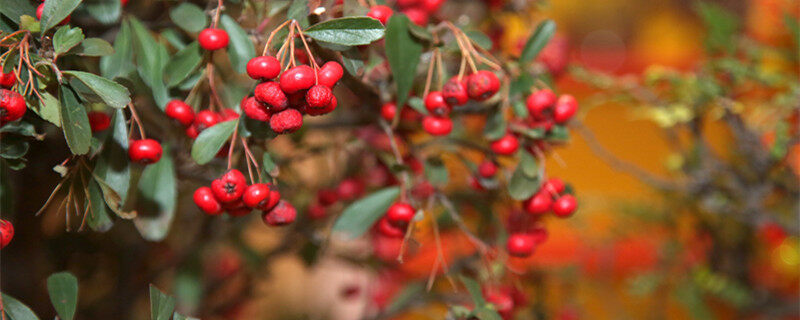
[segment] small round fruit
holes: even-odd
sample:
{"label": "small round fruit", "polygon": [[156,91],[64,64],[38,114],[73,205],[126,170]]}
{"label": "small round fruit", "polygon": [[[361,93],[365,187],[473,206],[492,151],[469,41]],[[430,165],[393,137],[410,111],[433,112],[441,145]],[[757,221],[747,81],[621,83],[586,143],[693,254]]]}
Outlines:
{"label": "small round fruit", "polygon": [[475,73],[474,73],[467,78],[467,92],[469,97],[478,101],[483,101],[495,95],[499,89],[500,85],[500,81],[494,73],[486,70],[481,70]]}
{"label": "small round fruit", "polygon": [[258,209],[264,211],[269,211],[277,205],[280,199],[280,193],[276,190],[275,190],[271,184],[258,183],[248,186],[245,190],[242,199],[245,205],[251,208]]}
{"label": "small round fruit", "polygon": [[219,178],[212,181],[211,185],[211,189],[215,198],[223,204],[235,202],[241,198],[247,186],[245,177],[238,169],[231,169],[224,174]]}
{"label": "small round fruit", "polygon": [[129,147],[128,154],[131,161],[143,164],[150,164],[158,162],[162,155],[162,148],[159,142],[152,139],[141,139],[132,141]]}
{"label": "small round fruit", "polygon": [[312,203],[307,209],[307,215],[312,219],[320,219],[324,218],[327,214],[327,210],[326,207],[318,203]]}
{"label": "small round fruit", "polygon": [[[42,1],[42,3],[37,7],[36,12],[36,16],[37,20],[41,20],[43,13],[45,2],[46,1]],[[61,21],[58,25],[64,25],[70,22],[71,18],[71,15],[69,15]]]}
{"label": "small round fruit", "polygon": [[512,133],[508,133],[497,140],[491,142],[490,147],[493,152],[499,155],[509,155],[513,154],[517,150],[519,146],[519,142],[517,138]]}
{"label": "small round fruit", "polygon": [[341,181],[337,187],[337,191],[339,198],[343,201],[349,201],[354,200],[360,196],[364,191],[364,185],[358,180],[354,178],[349,178]]}
{"label": "small round fruit", "polygon": [[273,79],[279,75],[282,68],[278,59],[272,56],[259,56],[251,59],[246,66],[246,72],[252,79],[264,81]]}
{"label": "small round fruit", "polygon": [[267,225],[274,226],[281,226],[289,224],[293,222],[296,218],[297,213],[295,208],[288,202],[281,200],[272,210],[266,211],[262,214],[262,218]]}
{"label": "small round fruit", "polygon": [[88,121],[89,119],[90,128],[93,133],[103,131],[109,128],[111,122],[111,118],[105,113],[96,111],[92,111],[87,113]]}
{"label": "small round fruit", "polygon": [[13,86],[16,82],[16,77],[14,73],[12,72],[6,73],[2,73],[4,72],[0,71],[0,87],[7,89],[9,89],[13,87]]}
{"label": "small round fruit", "polygon": [[224,48],[228,45],[229,41],[229,37],[226,31],[222,29],[212,28],[206,28],[199,33],[198,38],[199,43],[202,48],[209,51],[213,51]]}
{"label": "small round fruit", "polygon": [[225,122],[233,120],[237,120],[239,118],[239,114],[233,109],[229,108],[222,109],[219,114],[220,122]]}
{"label": "small round fruit", "polygon": [[375,19],[379,21],[385,25],[393,14],[393,10],[389,7],[384,5],[376,5],[371,7],[367,14],[367,16]]}
{"label": "small round fruit", "polygon": [[188,126],[194,122],[195,118],[195,114],[193,108],[184,102],[180,100],[171,100],[165,107],[165,114],[169,117],[177,121],[183,125]]}
{"label": "small round fruit", "polygon": [[459,106],[464,104],[468,101],[469,97],[467,91],[466,86],[463,81],[459,81],[458,76],[452,78],[443,86],[442,91],[443,96],[445,100],[449,105],[454,106]]}
{"label": "small round fruit", "polygon": [[396,115],[397,111],[397,107],[395,103],[393,102],[388,102],[384,104],[383,104],[381,108],[381,115],[383,119],[389,122],[392,122]]}
{"label": "small round fruit", "polygon": [[377,228],[378,232],[383,235],[388,237],[395,238],[402,238],[406,231],[402,228],[397,227],[391,224],[387,218],[384,217],[379,220]]}
{"label": "small round fruit", "polygon": [[450,105],[445,101],[443,94],[439,91],[431,91],[425,98],[424,103],[427,110],[433,115],[442,117],[447,115],[450,113],[451,109]]}
{"label": "small round fruit", "polygon": [[195,118],[195,122],[194,124],[197,128],[198,132],[201,132],[206,129],[215,125],[220,122],[220,118],[218,114],[212,111],[208,110],[202,110],[196,114]]}
{"label": "small round fruit", "polygon": [[260,102],[265,104],[271,112],[278,112],[287,108],[289,104],[288,98],[278,83],[271,81],[264,82],[257,85],[254,91],[255,98]]}
{"label": "small round fruit", "polygon": [[421,8],[429,13],[433,13],[437,12],[442,5],[443,5],[446,0],[421,0],[421,2],[419,5]]}
{"label": "small round fruit", "polygon": [[265,122],[270,120],[271,113],[263,103],[257,101],[255,97],[246,97],[241,104],[242,109],[246,116],[250,118],[255,120]]}
{"label": "small round fruit", "polygon": [[556,102],[556,95],[550,89],[543,89],[532,93],[526,100],[526,106],[531,116],[536,120],[543,120],[547,118],[552,109],[551,109]]}
{"label": "small round fruit", "polygon": [[552,207],[553,212],[556,216],[561,217],[568,217],[572,215],[577,207],[577,202],[573,195],[568,194],[560,197],[556,200]]}
{"label": "small round fruit", "polygon": [[556,103],[553,113],[553,117],[556,123],[563,124],[570,120],[577,111],[578,107],[577,100],[571,95],[565,94],[561,95]]}
{"label": "small round fruit", "polygon": [[193,198],[194,202],[205,214],[212,215],[217,215],[222,213],[222,206],[218,200],[214,196],[212,191],[210,187],[202,187],[197,189],[194,193]]}
{"label": "small round fruit", "polygon": [[337,62],[333,61],[329,61],[322,66],[317,72],[318,76],[318,84],[333,88],[336,84],[342,77],[344,72],[342,66]]}
{"label": "small round fruit", "polygon": [[557,178],[550,178],[542,185],[542,189],[552,195],[558,195],[564,192],[565,190],[565,185],[563,181]]}
{"label": "small round fruit", "polygon": [[389,223],[398,228],[405,229],[414,217],[416,213],[415,209],[410,205],[406,203],[402,202],[398,202],[391,205],[387,210],[385,216]]}
{"label": "small round fruit", "polygon": [[15,121],[23,117],[27,109],[25,99],[19,94],[13,91],[4,89],[0,89],[0,127],[10,122]]}
{"label": "small round fruit", "polygon": [[528,257],[532,255],[535,248],[535,244],[533,238],[529,234],[523,233],[516,233],[511,235],[510,235],[507,241],[507,250],[510,255],[516,257]]}
{"label": "small round fruit", "polygon": [[287,109],[272,115],[269,121],[270,127],[273,131],[279,134],[292,133],[296,131],[302,127],[303,121],[302,114],[298,110],[292,109]]}
{"label": "small round fruit", "polygon": [[333,94],[330,88],[326,86],[322,85],[314,85],[307,91],[306,96],[306,101],[309,108],[316,109],[322,109],[326,107],[330,104]]}
{"label": "small round fruit", "polygon": [[185,134],[191,139],[196,139],[199,135],[199,131],[196,125],[193,124],[185,128]]}
{"label": "small round fruit", "polygon": [[541,192],[541,191],[536,193],[532,196],[523,202],[523,206],[524,210],[530,214],[535,215],[539,215],[544,214],[551,210],[552,206],[552,196],[545,192]]}
{"label": "small round fruit", "polygon": [[315,73],[313,69],[307,65],[300,65],[289,69],[282,74],[279,79],[280,87],[285,93],[289,94],[308,89],[312,87],[315,83]]}
{"label": "small round fruit", "polygon": [[0,249],[4,248],[12,241],[14,234],[14,229],[13,224],[6,220],[0,218]]}
{"label": "small round fruit", "polygon": [[452,130],[452,119],[444,117],[429,116],[425,116],[422,123],[423,129],[428,133],[435,136],[441,136],[448,135]]}
{"label": "small round fruit", "polygon": [[402,11],[407,16],[410,21],[419,26],[425,27],[428,23],[429,19],[429,13],[419,8],[408,8]]}
{"label": "small round fruit", "polygon": [[329,206],[337,202],[339,199],[337,191],[334,189],[322,189],[317,192],[317,199],[319,203],[323,206]]}
{"label": "small round fruit", "polygon": [[493,290],[486,294],[486,301],[494,305],[494,307],[497,312],[503,320],[509,319],[513,316],[514,306],[514,302],[511,296],[505,292],[502,292],[498,290]]}
{"label": "small round fruit", "polygon": [[478,172],[481,177],[486,178],[490,178],[494,176],[496,174],[497,170],[497,166],[493,161],[489,160],[484,160],[478,167]]}

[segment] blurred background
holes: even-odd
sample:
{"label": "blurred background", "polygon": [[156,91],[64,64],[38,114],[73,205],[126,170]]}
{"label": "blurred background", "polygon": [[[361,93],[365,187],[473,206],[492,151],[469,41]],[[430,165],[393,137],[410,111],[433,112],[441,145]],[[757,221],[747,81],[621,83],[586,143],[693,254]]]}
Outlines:
{"label": "blurred background", "polygon": [[[485,3],[450,0],[441,11],[458,10],[467,15],[489,15],[485,31],[496,40],[495,45],[508,54],[516,53],[541,19],[550,18],[558,24],[558,36],[566,41],[569,64],[580,69],[566,70],[554,80],[559,92],[575,93],[581,103],[581,130],[573,134],[571,142],[550,155],[546,165],[549,175],[569,181],[577,192],[580,208],[574,219],[546,221],[550,237],[530,259],[518,265],[529,272],[517,280],[527,293],[531,305],[516,317],[522,319],[800,319],[800,241],[797,237],[798,207],[781,208],[782,222],[747,224],[747,233],[732,231],[721,236],[702,229],[704,209],[693,205],[681,205],[681,198],[655,188],[642,178],[676,180],[675,170],[688,160],[672,148],[667,121],[641,111],[637,101],[618,102],[598,97],[598,89],[579,79],[579,72],[600,72],[622,77],[638,77],[661,70],[693,71],[708,58],[703,45],[708,31],[698,11],[698,2],[687,0],[559,0],[534,6],[530,12],[486,11]],[[359,319],[393,300],[406,284],[428,276],[430,260],[424,244],[417,254],[388,274],[351,264],[336,257],[336,251],[364,250],[368,242],[337,243],[311,268],[298,255],[277,255],[258,278],[232,278],[216,294],[220,300],[246,286],[250,297],[226,306],[219,318],[251,319]],[[31,243],[3,250],[2,287],[27,301],[36,310],[48,310],[48,300],[41,289],[45,273],[89,262],[95,255],[78,248],[90,240],[73,235],[63,235],[58,227],[43,227],[39,219],[18,220],[20,230],[15,241]],[[797,0],[728,0],[711,2],[737,15],[745,36],[767,46],[792,47],[792,36],[784,21],[785,13],[797,20],[800,4]],[[717,271],[714,262],[715,239],[743,237],[749,246],[742,262],[746,279]],[[53,163],[26,171],[27,178],[17,180],[18,212],[35,212],[46,195],[26,195],[25,189],[46,180]],[[709,121],[702,131],[711,149],[721,154],[736,152],[732,133],[722,122]],[[147,301],[133,296],[106,297],[110,292],[81,290],[81,305],[111,301],[115,304],[130,304],[125,310],[147,310]],[[82,288],[97,286],[110,280],[102,276],[143,273],[121,253],[122,263],[98,261],[120,269],[113,273],[80,274]],[[442,319],[447,309],[445,303],[414,304],[396,316],[400,319]],[[246,259],[222,248],[208,252],[215,272],[239,269]],[[258,221],[252,226],[243,226],[243,239],[258,248],[273,248],[280,239],[278,234],[263,234]],[[794,144],[786,153],[784,178],[796,187],[800,156],[794,131]],[[192,292],[191,281],[181,282],[181,272],[161,275],[155,283],[179,296],[181,290]],[[798,86],[797,43],[793,44],[795,61],[769,60],[764,67],[787,74]],[[448,255],[464,255],[472,252],[458,235],[445,235]],[[64,252],[46,252],[37,242],[42,233],[51,239],[70,239],[70,245],[58,247]],[[139,250],[169,256],[165,243],[131,247],[133,260]],[[115,241],[121,251],[133,240],[94,234],[92,240]],[[777,195],[785,202],[797,202],[797,193]],[[452,290],[448,282],[440,279],[433,290]],[[58,256],[56,265],[42,263],[49,256]],[[146,287],[128,290],[141,295]],[[144,313],[134,313],[132,318],[145,318]]]}

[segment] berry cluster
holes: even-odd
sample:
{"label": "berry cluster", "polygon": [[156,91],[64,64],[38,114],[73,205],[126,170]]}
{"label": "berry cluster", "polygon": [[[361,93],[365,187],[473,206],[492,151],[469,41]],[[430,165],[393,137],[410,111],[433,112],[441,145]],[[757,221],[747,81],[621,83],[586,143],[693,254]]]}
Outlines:
{"label": "berry cluster", "polygon": [[416,210],[409,204],[404,202],[396,202],[389,207],[384,215],[377,224],[377,230],[384,236],[396,238],[402,238],[406,232],[408,226],[416,214]]}
{"label": "berry cluster", "polygon": [[218,178],[213,180],[210,187],[205,186],[197,189],[194,194],[193,199],[196,205],[205,213],[209,215],[220,215],[223,211],[234,217],[244,216],[255,210],[262,210],[262,218],[267,225],[278,226],[289,224],[295,220],[297,213],[295,208],[288,202],[281,200],[281,195],[271,183],[255,183],[248,186],[244,175],[238,169],[231,169]]}
{"label": "berry cluster", "polygon": [[[577,208],[577,203],[575,197],[569,192],[567,187],[563,181],[557,178],[551,178],[544,182],[536,193],[523,202],[522,206],[526,214],[531,218],[536,221],[540,220],[544,214],[551,212],[556,216],[562,218],[566,218],[571,216]],[[527,230],[515,230],[509,237],[507,243],[507,249],[510,255],[518,257],[529,257],[534,251],[536,246],[545,241],[547,237],[547,231],[539,225],[535,224]],[[516,222],[508,224],[518,224]]]}
{"label": "berry cluster", "polygon": [[25,99],[18,93],[10,90],[0,89],[0,127],[5,125],[7,123],[15,121],[23,117],[27,109]]}
{"label": "berry cluster", "polygon": [[[412,22],[420,26],[424,26],[427,25],[431,15],[435,14],[444,3],[446,0],[399,0],[395,3],[400,7],[402,13],[406,15]],[[385,5],[373,5],[366,15],[378,20],[385,25],[395,11],[390,7]]]}
{"label": "berry cluster", "polygon": [[281,73],[282,67],[278,59],[272,56],[259,56],[250,60],[247,65],[247,72],[250,77],[261,82],[255,88],[253,96],[247,97],[242,101],[242,111],[251,119],[268,123],[273,132],[280,134],[294,132],[302,127],[304,114],[314,116],[326,114],[334,110],[338,103],[332,89],[343,75],[343,69],[339,63],[332,61],[326,63],[317,70],[307,65],[300,65],[292,67]]}
{"label": "berry cluster", "polygon": [[528,124],[533,128],[540,128],[547,132],[556,124],[565,124],[572,118],[577,111],[578,107],[577,101],[573,96],[566,94],[556,97],[555,93],[548,89],[541,89],[528,96],[526,100],[526,106],[529,112]]}
{"label": "berry cluster", "polygon": [[195,114],[194,110],[191,106],[180,100],[171,100],[165,107],[165,114],[180,124],[184,126],[186,135],[191,139],[195,139],[202,131],[222,122],[239,119],[239,114],[232,109],[226,108],[219,112],[215,112],[211,110],[204,110],[200,111]]}
{"label": "berry cluster", "polygon": [[427,94],[424,100],[425,107],[429,114],[423,118],[422,126],[425,131],[432,135],[441,136],[449,134],[452,129],[452,121],[448,116],[454,107],[464,105],[470,99],[477,101],[484,101],[490,98],[496,94],[500,87],[500,82],[497,76],[493,72],[485,70],[480,70],[469,75],[465,78],[460,80],[458,76],[452,78],[442,87],[442,91],[433,91]]}

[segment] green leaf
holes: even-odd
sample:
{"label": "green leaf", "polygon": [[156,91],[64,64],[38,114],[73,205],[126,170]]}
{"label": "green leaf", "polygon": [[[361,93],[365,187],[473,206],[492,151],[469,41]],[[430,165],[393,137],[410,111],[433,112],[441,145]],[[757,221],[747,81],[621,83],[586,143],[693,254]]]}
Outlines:
{"label": "green leaf", "polygon": [[308,0],[292,0],[292,1],[288,8],[286,16],[287,16],[287,19],[292,19],[296,20],[301,23],[301,26],[306,27],[308,24],[308,19],[309,11]]}
{"label": "green leaf", "polygon": [[316,40],[346,46],[366,45],[383,37],[384,33],[383,25],[377,20],[369,17],[346,17],[330,20],[317,24],[305,30],[305,34]]}
{"label": "green leaf", "polygon": [[507,128],[507,124],[504,117],[502,110],[497,110],[491,114],[486,123],[483,133],[485,138],[490,141],[498,140],[506,134]]}
{"label": "green leaf", "polygon": [[112,121],[109,130],[108,134],[103,145],[103,150],[99,155],[93,173],[114,191],[121,200],[117,201],[112,198],[106,201],[107,205],[115,212],[121,211],[128,194],[131,180],[130,171],[130,163],[127,152],[129,145],[127,127],[123,110],[118,108],[112,117]]}
{"label": "green leaf", "polygon": [[104,197],[100,187],[97,181],[91,180],[88,187],[89,195],[88,196],[87,209],[90,204],[91,208],[88,212],[87,224],[91,229],[97,232],[106,232],[114,225],[106,208]]}
{"label": "green leaf", "polygon": [[408,100],[407,105],[409,106],[418,112],[423,115],[428,115],[429,113],[424,104],[424,101],[419,97],[410,97]]}
{"label": "green leaf", "polygon": [[526,174],[521,165],[516,167],[508,184],[509,195],[514,199],[520,201],[530,198],[540,187],[540,181],[538,177],[531,177]]}
{"label": "green leaf", "polygon": [[7,159],[19,159],[23,157],[27,152],[29,148],[29,144],[26,140],[19,136],[3,136],[3,143],[0,143],[0,157]]}
{"label": "green leaf", "polygon": [[277,166],[268,152],[264,152],[262,158],[262,167],[263,171],[269,175],[271,175],[271,173]]}
{"label": "green leaf", "polygon": [[[157,163],[148,165],[141,175],[138,186],[137,216],[134,221],[135,225],[144,239],[151,241],[160,241],[165,238],[175,214],[177,195],[177,187],[176,176],[173,161],[169,152],[164,152],[163,156]],[[169,150],[169,146],[165,145],[163,150]]]}
{"label": "green leaf", "polygon": [[59,272],[48,277],[47,282],[47,287],[50,299],[59,317],[63,320],[70,320],[74,318],[77,305],[78,295],[78,281],[75,276],[68,272]]}
{"label": "green leaf", "polygon": [[96,175],[94,175],[94,179],[97,183],[103,193],[103,197],[107,205],[115,214],[121,218],[128,220],[135,218],[137,215],[136,211],[128,212],[122,211],[123,200],[119,194],[106,182]]}
{"label": "green leaf", "polygon": [[41,92],[42,98],[44,99],[40,103],[38,108],[28,108],[32,110],[43,119],[52,123],[58,127],[61,127],[61,122],[60,117],[61,108],[60,101],[55,97],[51,94],[47,92]]}
{"label": "green leaf", "polygon": [[96,94],[109,106],[115,108],[123,108],[131,102],[130,94],[127,88],[113,81],[91,73],[71,70],[69,71],[64,71],[63,74],[70,75],[75,77],[84,84]]}
{"label": "green leaf", "polygon": [[33,124],[27,122],[21,121],[16,121],[14,122],[8,123],[1,127],[0,128],[0,133],[11,133],[15,134],[29,137],[33,137],[37,136],[37,133],[33,125]]}
{"label": "green leaf", "polygon": [[480,31],[476,30],[471,30],[464,33],[473,41],[473,42],[482,48],[486,50],[491,50],[493,46],[492,40],[487,35]]}
{"label": "green leaf", "polygon": [[357,76],[359,69],[364,68],[364,62],[358,49],[354,47],[352,47],[342,53],[342,64],[345,70],[353,76]]}
{"label": "green leaf", "polygon": [[133,46],[136,57],[137,71],[143,82],[151,89],[154,99],[159,107],[163,110],[170,99],[168,91],[163,78],[164,69],[169,59],[169,55],[165,47],[154,39],[148,30],[141,22],[134,18],[130,18],[130,22],[133,38]]}
{"label": "green leaf", "polygon": [[3,0],[0,6],[0,13],[1,13],[17,24],[20,24],[20,17],[24,15],[31,16],[35,16],[35,12],[36,8],[32,5],[30,1],[26,0]]}
{"label": "green leaf", "polygon": [[531,153],[525,150],[520,150],[520,160],[518,165],[521,170],[523,174],[530,178],[537,178],[539,174],[539,168],[538,164],[536,160]]}
{"label": "green leaf", "polygon": [[269,5],[269,10],[267,15],[268,17],[272,17],[282,11],[288,8],[291,2],[290,0],[273,0],[275,1],[271,1],[267,4]]}
{"label": "green leaf", "polygon": [[4,293],[0,293],[2,297],[3,304],[4,308],[4,313],[12,320],[40,320],[31,309],[27,306],[15,298]]}
{"label": "green leaf", "polygon": [[110,79],[114,79],[118,77],[125,77],[129,75],[135,70],[135,66],[133,63],[133,45],[130,25],[127,21],[123,21],[114,41],[114,52],[112,55],[101,58],[100,63],[101,74],[105,77]]}
{"label": "green leaf", "polygon": [[731,52],[736,49],[738,43],[734,39],[738,32],[739,26],[739,22],[735,14],[734,14],[718,4],[704,1],[699,1],[695,3],[695,9],[700,15],[708,31],[706,35],[705,42],[706,49],[711,52],[715,52],[724,51]]}
{"label": "green leaf", "polygon": [[380,219],[395,200],[399,194],[400,190],[397,186],[382,189],[354,202],[345,209],[335,223],[332,230],[334,232],[344,234],[347,238],[352,239],[359,237],[365,233],[374,223]]}
{"label": "green leaf", "polygon": [[106,56],[114,54],[115,52],[114,48],[106,41],[102,39],[98,38],[87,38],[82,41],[79,45],[68,52],[70,54],[74,54],[82,56]]}
{"label": "green leaf", "polygon": [[88,117],[85,108],[79,103],[75,94],[71,88],[67,86],[62,86],[60,92],[60,101],[61,107],[60,116],[60,120],[67,143],[72,153],[78,155],[85,154],[89,151],[91,136],[91,132]]}
{"label": "green leaf", "polygon": [[79,28],[72,28],[68,26],[62,26],[54,33],[53,38],[53,45],[56,56],[65,53],[75,46],[79,44],[84,38],[83,31]]}
{"label": "green leaf", "polygon": [[164,75],[168,79],[167,84],[170,87],[174,87],[178,85],[188,77],[202,62],[203,56],[198,42],[194,42],[176,53],[170,60],[170,61],[165,68]]}
{"label": "green leaf", "polygon": [[84,4],[84,7],[90,15],[104,25],[114,24],[119,20],[122,10],[121,1],[115,0],[96,0]]}
{"label": "green leaf", "polygon": [[207,26],[208,22],[208,18],[204,11],[198,6],[188,2],[182,2],[181,4],[175,7],[170,11],[169,15],[172,21],[180,28],[191,33],[199,32]]}
{"label": "green leaf", "polygon": [[481,291],[480,286],[476,281],[466,276],[460,275],[459,278],[466,288],[475,306],[482,306],[486,304],[486,301],[483,296]]}
{"label": "green leaf", "polygon": [[33,17],[28,15],[24,15],[20,17],[19,29],[22,30],[29,31],[32,33],[37,33],[41,32],[41,23]]}
{"label": "green leaf", "polygon": [[52,1],[45,1],[40,22],[41,23],[42,33],[47,31],[61,22],[74,11],[81,2],[81,0],[62,0],[56,1],[50,0]]}
{"label": "green leaf", "polygon": [[552,38],[555,32],[556,26],[555,22],[549,19],[548,19],[541,22],[537,27],[533,34],[529,38],[523,48],[519,61],[520,64],[526,64],[533,60]]}
{"label": "green leaf", "polygon": [[151,284],[150,289],[151,320],[169,320],[171,316],[175,306],[175,299],[167,295]]}
{"label": "green leaf", "polygon": [[221,20],[221,27],[228,33],[230,40],[227,52],[232,65],[237,72],[241,73],[245,73],[247,63],[256,55],[253,43],[248,35],[245,31],[234,19],[227,15],[222,15]]}
{"label": "green leaf", "polygon": [[410,21],[405,15],[396,13],[391,17],[387,23],[385,44],[387,57],[392,71],[397,93],[396,102],[398,106],[404,106],[413,85],[417,67],[419,63],[422,50],[422,45],[414,38],[410,34],[408,28]]}
{"label": "green leaf", "polygon": [[175,312],[173,316],[173,320],[201,320],[198,318],[196,318],[183,315],[176,312]]}
{"label": "green leaf", "polygon": [[424,171],[427,180],[433,185],[439,187],[444,187],[448,182],[448,171],[441,158],[436,157],[432,157],[425,160]]}
{"label": "green leaf", "polygon": [[199,164],[205,164],[212,160],[219,151],[222,146],[230,139],[236,125],[237,121],[226,121],[213,126],[202,131],[195,140],[192,146],[191,155],[194,160]]}

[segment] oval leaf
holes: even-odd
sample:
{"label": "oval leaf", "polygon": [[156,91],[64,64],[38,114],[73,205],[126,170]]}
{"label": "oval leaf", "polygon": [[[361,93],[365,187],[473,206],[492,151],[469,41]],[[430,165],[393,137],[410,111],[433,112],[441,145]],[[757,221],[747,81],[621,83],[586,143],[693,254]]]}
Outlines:
{"label": "oval leaf", "polygon": [[385,214],[385,212],[398,196],[400,191],[399,187],[390,187],[375,192],[353,203],[344,210],[333,226],[333,231],[344,234],[347,238],[352,239],[356,238],[362,235],[381,217]]}
{"label": "oval leaf", "polygon": [[527,41],[524,47],[519,60],[520,64],[525,64],[533,60],[546,45],[554,35],[556,27],[555,22],[549,19],[547,19],[539,24],[534,32]]}
{"label": "oval leaf", "polygon": [[194,33],[195,32],[199,32],[207,26],[208,22],[208,17],[200,7],[191,3],[184,2],[175,7],[170,11],[169,15],[171,19],[177,26],[186,31]]}
{"label": "oval leaf", "polygon": [[252,41],[244,30],[234,19],[227,15],[223,15],[221,18],[221,27],[228,33],[230,40],[227,51],[232,65],[237,72],[242,73],[246,73],[246,65],[255,55],[255,49]]}
{"label": "oval leaf", "polygon": [[162,292],[152,284],[150,286],[150,294],[151,320],[169,320],[172,315],[176,302],[174,298]]}
{"label": "oval leaf", "polygon": [[61,99],[61,103],[60,120],[67,144],[73,154],[84,154],[89,151],[91,136],[91,132],[88,117],[85,108],[79,103],[75,94],[69,86],[62,86],[60,91]]}
{"label": "oval leaf", "polygon": [[72,28],[68,26],[63,26],[58,29],[54,34],[53,39],[53,47],[56,55],[59,55],[65,53],[75,46],[79,44],[84,38],[84,34],[80,28]]}
{"label": "oval leaf", "polygon": [[64,320],[69,320],[73,319],[76,310],[78,295],[78,282],[75,276],[68,272],[59,272],[48,277],[47,282],[47,287],[51,302],[60,318]]}
{"label": "oval leaf", "polygon": [[112,119],[110,129],[110,133],[106,138],[103,147],[103,151],[99,154],[98,159],[93,172],[102,187],[104,183],[113,191],[119,199],[118,201],[108,190],[103,193],[106,199],[106,205],[116,213],[121,212],[124,202],[127,197],[130,184],[130,163],[127,152],[129,143],[126,124],[123,110],[117,109]]}
{"label": "oval leaf", "polygon": [[213,126],[202,131],[194,142],[191,151],[192,158],[199,164],[203,164],[207,163],[213,159],[220,149],[231,136],[238,121],[226,121]]}
{"label": "oval leaf", "polygon": [[27,306],[15,298],[8,295],[4,293],[0,293],[2,297],[3,304],[4,308],[3,310],[5,314],[9,316],[11,320],[40,320],[31,309]]}
{"label": "oval leaf", "polygon": [[404,14],[394,14],[387,23],[386,32],[386,55],[391,68],[397,92],[396,101],[398,106],[404,105],[411,90],[414,80],[422,51],[422,45],[411,36],[408,29],[409,20]]}
{"label": "oval leaf", "polygon": [[520,166],[518,166],[513,173],[508,185],[509,195],[514,199],[520,201],[530,198],[539,188],[540,184],[538,177],[530,177],[525,174],[525,170]]}
{"label": "oval leaf", "polygon": [[74,54],[82,56],[105,56],[109,55],[114,54],[115,50],[108,42],[102,39],[98,38],[87,38],[82,41],[78,46],[69,51],[70,54]]}
{"label": "oval leaf", "polygon": [[54,1],[45,1],[40,22],[41,26],[41,32],[43,33],[55,26],[72,13],[82,1],[80,0],[64,0]]}
{"label": "oval leaf", "polygon": [[198,42],[193,42],[193,43],[179,51],[171,58],[169,63],[166,66],[164,72],[165,77],[168,79],[167,84],[170,87],[174,87],[180,84],[184,80],[201,64],[203,56]]}
{"label": "oval leaf", "polygon": [[[158,241],[163,240],[167,233],[174,217],[177,197],[177,184],[173,161],[169,152],[165,152],[162,158],[157,163],[147,166],[143,172],[138,184],[137,218],[133,221],[143,238],[150,241]],[[169,151],[169,146],[165,144],[164,149]]]}
{"label": "oval leaf", "polygon": [[316,40],[335,44],[347,46],[366,45],[383,37],[384,33],[383,25],[377,20],[369,17],[346,17],[326,21],[312,26],[305,31],[305,34]]}
{"label": "oval leaf", "polygon": [[113,222],[111,219],[105,204],[106,203],[104,199],[103,194],[99,185],[96,181],[93,180],[89,182],[88,191],[87,207],[89,216],[87,218],[87,225],[93,230],[97,232],[106,232],[113,226]]}
{"label": "oval leaf", "polygon": [[80,71],[65,71],[62,73],[74,76],[96,94],[108,105],[115,108],[122,108],[131,102],[130,94],[127,88],[113,81],[94,74]]}

